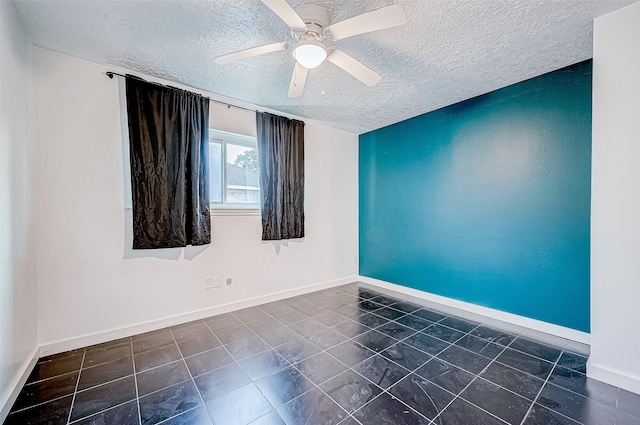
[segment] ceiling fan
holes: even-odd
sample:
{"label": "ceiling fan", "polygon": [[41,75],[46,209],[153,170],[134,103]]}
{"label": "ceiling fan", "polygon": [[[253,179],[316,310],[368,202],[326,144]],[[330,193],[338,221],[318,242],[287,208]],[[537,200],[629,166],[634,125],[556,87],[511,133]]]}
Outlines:
{"label": "ceiling fan", "polygon": [[[312,4],[302,4],[294,10],[285,0],[260,0],[290,27],[297,40],[293,47],[293,55],[295,59],[295,65],[288,92],[288,97],[298,97],[302,95],[307,76],[308,70],[318,67],[326,59],[369,86],[373,86],[381,80],[381,76],[357,60],[338,49],[328,49],[323,43],[324,39],[337,41],[348,37],[393,27],[406,23],[406,15],[400,5],[391,5],[375,10],[332,24],[328,13],[325,8]],[[215,62],[219,64],[231,63],[256,56],[286,49],[288,43],[280,42],[247,49],[216,57]]]}

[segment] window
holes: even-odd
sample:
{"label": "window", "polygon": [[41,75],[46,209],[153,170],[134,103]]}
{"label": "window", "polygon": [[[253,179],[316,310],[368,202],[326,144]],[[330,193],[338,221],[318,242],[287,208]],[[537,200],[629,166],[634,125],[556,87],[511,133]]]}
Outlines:
{"label": "window", "polygon": [[260,207],[259,178],[258,166],[257,145],[255,138],[210,129],[209,158],[210,198],[212,208],[230,208],[255,209]]}

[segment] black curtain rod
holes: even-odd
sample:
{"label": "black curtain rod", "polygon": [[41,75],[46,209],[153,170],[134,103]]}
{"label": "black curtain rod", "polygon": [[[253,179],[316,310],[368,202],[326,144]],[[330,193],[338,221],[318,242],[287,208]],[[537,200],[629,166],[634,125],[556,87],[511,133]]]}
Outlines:
{"label": "black curtain rod", "polygon": [[[209,101],[212,102],[222,105],[227,106],[227,108],[233,108],[246,111],[254,113],[258,111],[250,109],[227,103],[213,99],[209,98]],[[115,76],[126,77],[126,75],[121,74],[110,71],[107,71],[106,74],[111,80]],[[189,86],[186,86],[202,91],[207,91],[205,90]]]}

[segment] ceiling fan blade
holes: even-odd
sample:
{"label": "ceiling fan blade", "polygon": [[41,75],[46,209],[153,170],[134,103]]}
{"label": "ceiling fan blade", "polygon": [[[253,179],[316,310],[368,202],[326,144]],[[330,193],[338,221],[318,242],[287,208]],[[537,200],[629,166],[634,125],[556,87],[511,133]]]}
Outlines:
{"label": "ceiling fan blade", "polygon": [[335,49],[327,58],[327,60],[339,67],[359,80],[368,86],[372,86],[376,84],[381,80],[381,76],[357,60],[340,50]]}
{"label": "ceiling fan blade", "polygon": [[288,97],[300,97],[303,93],[308,71],[308,69],[302,66],[296,61],[294,70],[290,84],[288,95]]}
{"label": "ceiling fan blade", "polygon": [[398,26],[406,23],[407,19],[402,7],[398,5],[391,5],[379,9],[362,14],[328,26],[327,29],[335,40],[340,40],[349,37],[370,32]]}
{"label": "ceiling fan blade", "polygon": [[286,49],[286,43],[272,43],[274,44],[265,45],[247,49],[224,55],[216,57],[214,60],[217,64],[226,64],[236,62],[245,59],[264,54],[282,50]]}
{"label": "ceiling fan blade", "polygon": [[279,17],[292,29],[297,30],[303,30],[306,28],[306,24],[304,22],[291,6],[287,2],[286,0],[260,0],[268,7]]}

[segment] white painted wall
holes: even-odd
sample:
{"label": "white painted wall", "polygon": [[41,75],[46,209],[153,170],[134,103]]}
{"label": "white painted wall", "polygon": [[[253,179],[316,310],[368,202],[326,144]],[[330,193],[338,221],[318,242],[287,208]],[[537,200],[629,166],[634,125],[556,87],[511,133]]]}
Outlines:
{"label": "white painted wall", "polygon": [[640,46],[640,1],[597,19],[594,23],[593,133],[591,257],[591,354],[588,370],[590,376],[640,393],[640,332],[637,327],[640,322]]}
{"label": "white painted wall", "polygon": [[[35,47],[34,52],[37,164],[37,203],[39,210],[37,251],[38,257],[39,343],[46,345],[244,300],[358,275],[354,259],[357,254],[357,135],[311,123],[305,127],[306,219],[306,236],[304,240],[279,245],[261,242],[261,220],[259,216],[212,216],[213,242],[208,247],[147,251],[131,251],[131,214],[124,209],[124,187],[130,183],[123,178],[123,132],[120,95],[122,83],[108,78],[103,73],[111,68]],[[254,113],[212,105],[211,127],[243,134],[256,134]],[[232,286],[204,291],[204,278],[208,274],[233,279]]]}
{"label": "white painted wall", "polygon": [[0,6],[0,423],[10,405],[11,392],[19,385],[19,380],[34,356],[37,347],[36,328],[35,219],[34,196],[34,154],[32,104],[32,46],[12,3],[1,1]]}

